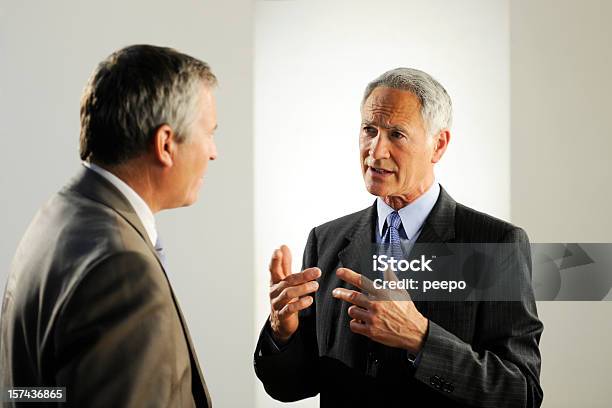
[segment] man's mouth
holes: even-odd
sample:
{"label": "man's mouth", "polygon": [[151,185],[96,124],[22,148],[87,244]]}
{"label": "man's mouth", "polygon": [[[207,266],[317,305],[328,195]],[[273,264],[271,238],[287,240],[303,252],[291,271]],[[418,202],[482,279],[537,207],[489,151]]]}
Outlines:
{"label": "man's mouth", "polygon": [[373,167],[370,167],[371,170],[376,173],[382,175],[392,174],[393,172],[386,169]]}

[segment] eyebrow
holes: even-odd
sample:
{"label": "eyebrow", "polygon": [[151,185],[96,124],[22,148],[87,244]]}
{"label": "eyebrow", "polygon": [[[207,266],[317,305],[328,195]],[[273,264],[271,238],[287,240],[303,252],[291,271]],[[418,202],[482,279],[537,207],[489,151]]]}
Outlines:
{"label": "eyebrow", "polygon": [[366,125],[370,126],[381,127],[388,130],[394,130],[399,131],[405,133],[409,133],[408,129],[405,128],[401,126],[396,125],[394,126],[388,126],[380,125],[376,123],[367,120],[363,120],[361,125]]}

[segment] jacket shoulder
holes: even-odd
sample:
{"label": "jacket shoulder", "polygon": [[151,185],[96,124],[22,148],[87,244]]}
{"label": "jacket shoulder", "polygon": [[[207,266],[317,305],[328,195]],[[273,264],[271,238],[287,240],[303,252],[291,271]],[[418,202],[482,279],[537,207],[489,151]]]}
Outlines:
{"label": "jacket shoulder", "polygon": [[58,295],[79,280],[101,261],[111,256],[128,252],[138,252],[145,258],[149,258],[150,264],[155,265],[155,255],[149,250],[145,241],[120,215],[108,207],[77,194],[63,191],[53,195],[47,203],[38,211],[19,244],[11,268],[11,274],[20,286],[33,288],[22,293],[30,293],[41,291]]}
{"label": "jacket shoulder", "polygon": [[317,237],[322,237],[330,233],[335,236],[340,235],[345,236],[349,234],[356,226],[363,217],[367,217],[369,212],[371,211],[371,207],[349,214],[333,220],[329,221],[314,228]]}
{"label": "jacket shoulder", "polygon": [[483,212],[474,209],[459,203],[456,204],[455,224],[456,238],[460,241],[485,242],[500,242],[505,240],[512,236],[518,235],[527,237],[525,231],[521,228],[511,223]]}

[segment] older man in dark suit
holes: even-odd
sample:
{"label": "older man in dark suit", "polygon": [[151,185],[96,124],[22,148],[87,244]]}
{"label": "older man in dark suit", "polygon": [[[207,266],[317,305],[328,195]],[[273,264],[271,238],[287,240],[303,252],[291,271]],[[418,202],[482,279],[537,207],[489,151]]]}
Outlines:
{"label": "older man in dark suit", "polygon": [[[217,80],[206,63],[168,48],[139,45],[120,49],[98,65],[85,90],[81,104],[81,127],[80,150],[83,167],[69,184],[51,198],[38,213],[29,227],[16,253],[8,280],[2,308],[0,370],[5,393],[16,387],[65,387],[66,405],[77,407],[211,407],[211,402],[184,319],[167,277],[153,214],[161,210],[190,205],[196,201],[209,160],[217,158],[213,136],[216,125],[215,99],[212,92]],[[13,394],[12,404],[21,404]]]}
{"label": "older man in dark suit", "polygon": [[[255,352],[255,371],[269,394],[280,401],[293,401],[320,394],[321,407],[538,407],[543,395],[539,384],[540,356],[538,345],[543,326],[538,320],[531,282],[531,263],[527,236],[522,229],[457,203],[434,179],[434,166],[442,157],[450,141],[451,101],[443,87],[428,74],[414,69],[400,68],[385,73],[368,85],[362,102],[360,143],[362,170],[367,190],[378,198],[372,207],[327,223],[312,230],[305,248],[302,273],[291,273],[291,254],[285,245],[275,251],[271,261],[270,316],[261,333]],[[491,255],[492,264],[503,264],[520,291],[519,297],[468,301],[397,298],[382,298],[372,287],[370,266],[373,243],[406,253],[425,243],[435,246],[465,243],[491,243],[518,249],[502,255]],[[472,272],[480,276],[491,271],[476,263]]]}

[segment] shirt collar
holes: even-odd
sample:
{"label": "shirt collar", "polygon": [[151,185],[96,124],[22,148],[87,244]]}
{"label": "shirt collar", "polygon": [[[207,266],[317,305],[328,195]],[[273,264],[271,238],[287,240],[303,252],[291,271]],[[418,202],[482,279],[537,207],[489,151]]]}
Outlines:
{"label": "shirt collar", "polygon": [[100,175],[115,186],[125,197],[133,208],[143,225],[152,244],[155,245],[158,235],[156,229],[154,216],[151,210],[144,200],[126,183],[109,171],[93,163],[87,162],[82,162],[84,166]]}
{"label": "shirt collar", "polygon": [[[440,191],[440,187],[437,181],[434,181],[428,190],[414,201],[399,210],[398,213],[400,216],[404,230],[408,239],[411,240],[423,226],[425,220],[433,208],[438,198]],[[383,231],[386,220],[389,214],[395,210],[383,201],[382,197],[377,197],[378,233],[383,237]]]}

